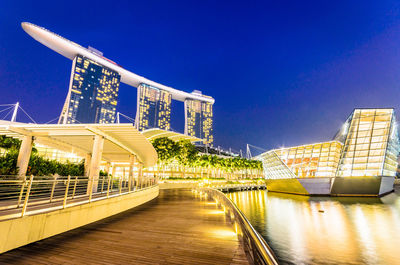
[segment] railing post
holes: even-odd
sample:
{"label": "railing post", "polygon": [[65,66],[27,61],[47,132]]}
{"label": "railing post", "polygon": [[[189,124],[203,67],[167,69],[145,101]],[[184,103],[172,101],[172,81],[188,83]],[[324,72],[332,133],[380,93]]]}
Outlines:
{"label": "railing post", "polygon": [[94,181],[94,175],[93,178],[88,181],[88,185],[90,189],[89,190],[89,202],[91,202],[93,191],[93,187],[92,189]]}
{"label": "railing post", "polygon": [[101,189],[101,193],[103,193],[104,186],[104,182],[105,178],[104,175],[102,179]]}
{"label": "railing post", "polygon": [[55,173],[52,187],[50,198],[50,201],[51,203],[54,195],[54,193],[55,188],[56,184],[57,176]]}
{"label": "railing post", "polygon": [[111,179],[113,177],[109,176],[108,177],[107,192],[107,198],[109,198],[110,185]]}
{"label": "railing post", "polygon": [[114,176],[112,174],[111,179],[111,185],[110,189],[112,192],[113,186],[113,180]]}
{"label": "railing post", "polygon": [[33,175],[30,176],[29,184],[26,194],[24,201],[23,207],[22,209],[21,216],[22,218],[25,214],[27,207],[28,202],[31,189],[33,180]]}
{"label": "railing post", "polygon": [[20,206],[23,194],[24,188],[26,184],[26,176],[24,176],[24,180],[22,182],[21,188],[18,200],[17,207],[15,208],[19,208]]}
{"label": "railing post", "polygon": [[121,194],[122,190],[122,178],[120,178],[119,181],[119,194]]}
{"label": "railing post", "polygon": [[69,174],[68,176],[67,183],[64,197],[63,204],[63,208],[65,208],[67,200],[69,188],[70,182],[70,178],[71,178]]}
{"label": "railing post", "polygon": [[73,200],[76,192],[76,188],[78,180],[78,176],[76,176],[75,179],[74,187],[72,197]]}

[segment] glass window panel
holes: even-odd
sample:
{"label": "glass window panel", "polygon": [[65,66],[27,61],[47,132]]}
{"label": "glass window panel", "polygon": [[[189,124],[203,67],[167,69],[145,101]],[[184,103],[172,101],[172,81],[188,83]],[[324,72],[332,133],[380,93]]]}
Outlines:
{"label": "glass window panel", "polygon": [[380,149],[384,149],[386,147],[386,143],[382,142],[380,143],[371,143],[371,144],[370,148],[374,150]]}
{"label": "glass window panel", "polygon": [[379,175],[379,170],[366,170],[365,172],[365,176],[375,176]]}
{"label": "glass window panel", "polygon": [[349,145],[348,147],[348,151],[354,151],[355,149],[355,145]]}
{"label": "glass window panel", "polygon": [[371,142],[383,142],[384,141],[386,137],[382,136],[374,136],[373,138],[372,136]]}
{"label": "glass window panel", "polygon": [[385,129],[374,129],[372,133],[372,136],[381,136],[387,134],[387,130]]}
{"label": "glass window panel", "polygon": [[354,170],[351,172],[351,176],[365,176],[365,171],[363,170]]}
{"label": "glass window panel", "polygon": [[363,151],[357,151],[355,152],[355,156],[359,157],[363,156],[361,157],[367,157],[369,152],[370,151],[367,150]]}
{"label": "glass window panel", "polygon": [[382,165],[382,164],[381,160],[380,162],[376,163],[369,162],[367,165],[367,168],[370,169],[380,169]]}
{"label": "glass window panel", "polygon": [[358,132],[358,136],[361,137],[367,136],[372,128],[372,124],[360,124]]}
{"label": "glass window panel", "polygon": [[355,157],[354,160],[353,164],[354,163],[367,163],[367,161],[368,157]]}
{"label": "glass window panel", "polygon": [[357,152],[359,150],[368,150],[369,148],[369,144],[358,144],[357,146],[356,144],[356,148]]}
{"label": "glass window panel", "polygon": [[368,162],[374,163],[376,162],[380,162],[380,164],[383,160],[383,156],[371,156],[369,157],[368,158]]}
{"label": "glass window panel", "polygon": [[388,123],[386,122],[375,122],[374,125],[374,129],[383,129],[387,127],[388,125]]}

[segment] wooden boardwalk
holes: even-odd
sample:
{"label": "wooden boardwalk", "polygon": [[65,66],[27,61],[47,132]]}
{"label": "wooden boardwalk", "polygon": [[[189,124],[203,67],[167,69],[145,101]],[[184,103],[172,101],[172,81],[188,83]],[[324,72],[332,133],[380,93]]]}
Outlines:
{"label": "wooden boardwalk", "polygon": [[20,248],[0,255],[0,264],[248,264],[245,254],[229,220],[215,204],[210,201],[196,197],[190,190],[161,190],[158,198],[144,205],[118,215],[84,227],[47,239]]}

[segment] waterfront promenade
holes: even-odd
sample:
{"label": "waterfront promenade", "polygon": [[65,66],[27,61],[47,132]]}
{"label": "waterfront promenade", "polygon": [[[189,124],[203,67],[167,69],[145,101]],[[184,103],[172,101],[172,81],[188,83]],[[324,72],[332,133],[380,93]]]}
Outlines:
{"label": "waterfront promenade", "polygon": [[141,206],[107,219],[16,249],[0,255],[0,264],[141,264],[248,264],[246,256],[229,219],[216,205],[213,201],[198,197],[189,190],[161,190],[159,197]]}

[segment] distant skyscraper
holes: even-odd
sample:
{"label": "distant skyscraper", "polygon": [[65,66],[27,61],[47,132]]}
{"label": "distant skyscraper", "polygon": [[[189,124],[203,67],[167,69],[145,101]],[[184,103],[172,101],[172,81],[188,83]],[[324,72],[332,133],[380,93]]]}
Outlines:
{"label": "distant skyscraper", "polygon": [[212,145],[213,141],[213,129],[212,131],[213,116],[212,103],[197,100],[187,99],[185,102],[185,134],[197,137],[201,139],[205,139],[205,143]]}
{"label": "distant skyscraper", "polygon": [[171,101],[172,97],[170,93],[164,90],[159,89],[155,87],[141,83],[138,88],[137,107],[137,111],[135,124],[138,130],[141,131],[152,128],[158,128],[166,130],[170,130],[171,108]]}
{"label": "distant skyscraper", "polygon": [[115,119],[120,80],[121,77],[119,73],[101,65],[94,61],[80,55],[77,55],[73,61],[69,90],[60,118],[59,123],[67,124],[76,123],[114,123]]}

